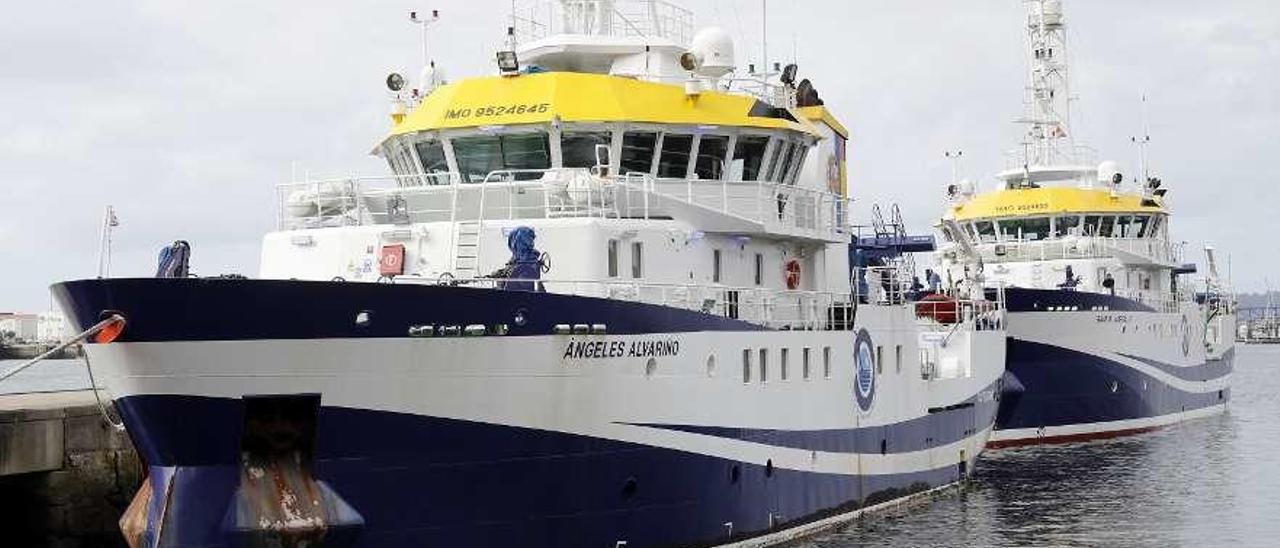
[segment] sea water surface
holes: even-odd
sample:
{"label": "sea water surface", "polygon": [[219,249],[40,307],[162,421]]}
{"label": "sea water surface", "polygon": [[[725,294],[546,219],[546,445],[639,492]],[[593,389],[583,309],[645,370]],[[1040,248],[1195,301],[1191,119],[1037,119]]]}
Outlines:
{"label": "sea water surface", "polygon": [[1120,439],[1082,444],[984,452],[970,484],[957,494],[883,515],[869,517],[830,534],[797,545],[807,548],[997,546],[1116,547],[1280,547],[1280,346],[1241,345],[1237,349],[1232,398],[1226,414],[1187,422],[1155,432]]}
{"label": "sea water surface", "polygon": [[[980,460],[971,483],[960,492],[884,514],[868,517],[831,533],[798,543],[803,548],[906,547],[1023,547],[1280,547],[1280,346],[1238,346],[1232,399],[1226,414],[1192,421],[1151,433],[1102,442],[986,452]],[[0,393],[80,389],[89,387],[82,360],[55,360],[35,366],[0,385]],[[0,361],[0,372],[22,362]]]}

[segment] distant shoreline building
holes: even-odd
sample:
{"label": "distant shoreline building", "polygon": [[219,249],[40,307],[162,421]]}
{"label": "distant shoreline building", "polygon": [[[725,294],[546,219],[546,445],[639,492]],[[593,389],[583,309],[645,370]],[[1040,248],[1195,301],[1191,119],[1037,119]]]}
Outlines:
{"label": "distant shoreline building", "polygon": [[59,313],[50,311],[36,314],[15,312],[0,312],[0,340],[12,339],[12,342],[28,343],[45,342],[55,342],[65,338],[66,324],[65,318]]}

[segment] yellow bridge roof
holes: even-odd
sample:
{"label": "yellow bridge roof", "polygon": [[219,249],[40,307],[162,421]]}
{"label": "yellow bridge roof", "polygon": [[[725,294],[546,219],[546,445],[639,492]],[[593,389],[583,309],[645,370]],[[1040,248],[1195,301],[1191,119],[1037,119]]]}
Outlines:
{"label": "yellow bridge roof", "polygon": [[1159,205],[1142,205],[1142,196],[1125,192],[1113,198],[1109,189],[1084,189],[1069,187],[1043,187],[1023,189],[1009,189],[980,194],[966,202],[951,207],[951,213],[957,221],[984,218],[1047,215],[1066,213],[1164,213],[1164,208]]}
{"label": "yellow bridge roof", "polygon": [[768,106],[748,96],[707,90],[695,97],[688,97],[682,85],[648,82],[608,75],[565,72],[548,72],[507,77],[489,77],[471,78],[440,87],[426,97],[420,105],[392,129],[392,135],[438,129],[517,124],[546,123],[556,116],[565,122],[618,121],[788,129],[805,132],[817,136],[817,131],[804,116],[796,116],[797,122],[761,113]]}

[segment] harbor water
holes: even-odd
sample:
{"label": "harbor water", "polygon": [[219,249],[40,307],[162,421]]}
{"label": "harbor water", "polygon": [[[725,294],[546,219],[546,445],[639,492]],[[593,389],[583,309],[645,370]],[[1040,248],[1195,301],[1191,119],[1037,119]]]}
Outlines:
{"label": "harbor water", "polygon": [[808,548],[975,546],[1133,547],[1280,546],[1280,477],[1276,457],[1280,449],[1280,346],[1238,345],[1232,400],[1225,414],[1127,438],[1076,445],[987,452],[979,462],[972,483],[958,495],[884,515],[867,518],[829,535],[799,545]]}
{"label": "harbor water", "polygon": [[[1280,476],[1275,459],[1280,446],[1280,346],[1242,345],[1238,346],[1232,402],[1227,413],[1128,438],[1084,444],[987,452],[979,462],[971,483],[959,493],[862,520],[834,532],[798,544],[807,548],[955,546],[1130,546],[1137,547],[1216,546],[1277,546],[1280,542]],[[0,393],[81,389],[89,385],[81,360],[56,360],[31,368],[0,386]],[[0,370],[21,362],[2,361]]]}
{"label": "harbor water", "polygon": [[[88,389],[90,384],[84,361],[79,359],[59,359],[57,360],[46,360],[27,369],[0,383],[0,395],[39,392],[47,392]],[[0,372],[4,372],[25,362],[27,360],[0,360]]]}

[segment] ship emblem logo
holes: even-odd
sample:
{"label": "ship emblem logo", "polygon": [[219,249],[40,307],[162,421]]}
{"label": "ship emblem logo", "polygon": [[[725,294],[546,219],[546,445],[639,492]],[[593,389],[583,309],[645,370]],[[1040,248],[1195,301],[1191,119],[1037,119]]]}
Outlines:
{"label": "ship emblem logo", "polygon": [[855,370],[855,393],[857,404],[862,411],[866,412],[870,410],[874,401],[876,376],[875,375],[875,359],[872,349],[871,337],[866,330],[862,329],[858,333],[855,344],[854,360]]}

